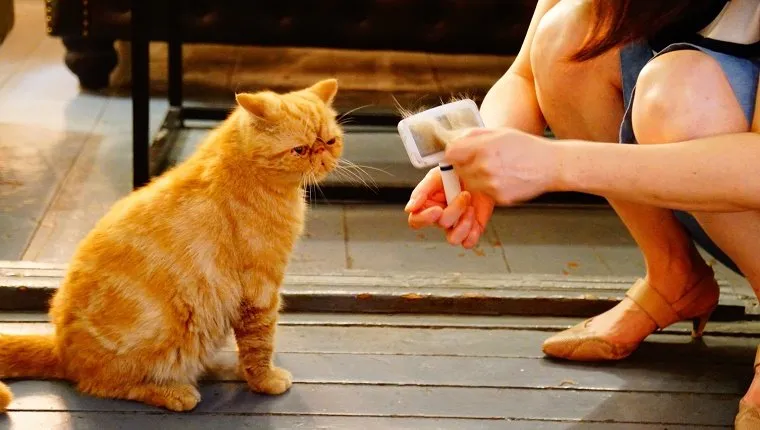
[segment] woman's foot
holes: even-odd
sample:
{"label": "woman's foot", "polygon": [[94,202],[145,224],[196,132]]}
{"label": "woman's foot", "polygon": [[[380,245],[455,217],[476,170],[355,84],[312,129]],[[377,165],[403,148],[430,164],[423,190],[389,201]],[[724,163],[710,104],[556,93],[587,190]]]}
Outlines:
{"label": "woman's foot", "polygon": [[[719,289],[712,269],[705,265],[701,269],[692,271],[689,275],[681,278],[681,285],[671,284],[666,287],[656,285],[647,280],[641,280],[631,288],[620,303],[605,313],[585,321],[546,340],[543,345],[543,350],[546,355],[558,358],[581,361],[618,360],[626,357],[632,353],[646,337],[659,328],[664,328],[676,322],[684,320],[698,319],[699,324],[695,324],[695,336],[700,336],[706,320],[717,305],[719,293]],[[672,291],[683,291],[681,297],[670,300],[659,293],[668,287]]]}
{"label": "woman's foot", "polygon": [[739,407],[739,412],[736,417],[735,422],[735,430],[747,430],[760,428],[760,375],[757,371],[760,363],[760,350],[757,351],[755,362],[755,376],[747,392],[740,402]]}

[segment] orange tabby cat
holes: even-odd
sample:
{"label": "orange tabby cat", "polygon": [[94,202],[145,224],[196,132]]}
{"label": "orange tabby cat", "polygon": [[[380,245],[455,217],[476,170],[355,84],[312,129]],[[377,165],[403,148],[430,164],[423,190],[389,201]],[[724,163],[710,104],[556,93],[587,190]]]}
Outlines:
{"label": "orange tabby cat", "polygon": [[[201,399],[196,383],[231,332],[238,344],[241,375],[255,393],[281,394],[291,387],[291,373],[272,364],[273,341],[280,305],[279,291],[292,249],[303,230],[305,210],[303,183],[322,179],[335,168],[342,153],[342,133],[331,105],[338,89],[336,80],[324,80],[307,89],[284,94],[269,92],[238,94],[236,109],[206,140],[190,159],[115,204],[79,245],[61,287],[51,302],[50,314],[56,335],[0,336],[0,378],[47,378],[72,380],[80,391],[99,397],[129,399],[177,411],[192,410]],[[10,402],[10,392],[0,383],[0,411]]]}

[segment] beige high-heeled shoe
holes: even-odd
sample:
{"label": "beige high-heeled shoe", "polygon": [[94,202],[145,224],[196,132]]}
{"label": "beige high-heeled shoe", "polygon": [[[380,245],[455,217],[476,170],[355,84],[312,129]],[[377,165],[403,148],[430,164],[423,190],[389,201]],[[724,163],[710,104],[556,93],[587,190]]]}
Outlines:
{"label": "beige high-heeled shoe", "polygon": [[[735,418],[734,425],[735,430],[756,430],[760,429],[760,407],[748,404],[742,399],[739,404],[739,411]],[[757,375],[757,372],[760,367],[760,349],[758,349],[754,363],[755,372]]]}
{"label": "beige high-heeled shoe", "polygon": [[[660,330],[680,321],[693,320],[692,338],[701,337],[709,317],[717,306],[720,292],[715,278],[711,273],[695,285],[680,299],[674,303],[668,303],[655,289],[651,288],[645,280],[639,279],[625,295],[634,301],[654,322]],[[592,318],[547,339],[542,347],[544,353],[552,357],[578,361],[620,360],[626,358],[637,349],[641,342],[629,343],[613,343],[599,336],[587,327]]]}

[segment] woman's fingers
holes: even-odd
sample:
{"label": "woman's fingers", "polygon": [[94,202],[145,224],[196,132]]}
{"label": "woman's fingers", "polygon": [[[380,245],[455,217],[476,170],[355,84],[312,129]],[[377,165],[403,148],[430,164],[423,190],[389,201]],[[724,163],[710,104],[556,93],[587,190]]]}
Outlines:
{"label": "woman's fingers", "polygon": [[460,245],[467,239],[474,225],[475,218],[474,215],[474,208],[470,206],[466,210],[459,222],[453,229],[448,230],[446,235],[449,243],[453,245]]}
{"label": "woman's fingers", "polygon": [[411,228],[415,229],[419,229],[431,226],[437,224],[443,212],[443,208],[437,205],[433,205],[421,211],[410,213],[408,217],[408,223]]}
{"label": "woman's fingers", "polygon": [[481,226],[476,222],[474,222],[472,227],[466,239],[462,242],[462,246],[467,249],[470,249],[476,246],[479,241],[482,231]]}
{"label": "woman's fingers", "polygon": [[438,224],[443,228],[448,229],[454,226],[460,218],[466,211],[470,205],[472,199],[470,193],[466,191],[462,191],[455,199],[453,202],[444,209]]}
{"label": "woman's fingers", "polygon": [[433,194],[443,190],[443,184],[439,169],[437,167],[430,170],[422,180],[418,184],[412,192],[408,203],[405,208],[405,212],[412,213],[420,210],[425,201],[431,198]]}

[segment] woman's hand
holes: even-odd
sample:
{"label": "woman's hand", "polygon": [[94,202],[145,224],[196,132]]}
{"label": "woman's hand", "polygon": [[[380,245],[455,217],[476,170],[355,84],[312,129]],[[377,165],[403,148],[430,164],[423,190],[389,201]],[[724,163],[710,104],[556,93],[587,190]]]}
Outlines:
{"label": "woman's hand", "polygon": [[557,146],[545,138],[511,129],[502,128],[498,129],[476,129],[455,141],[446,148],[446,160],[453,165],[465,188],[474,194],[479,193],[488,196],[500,205],[513,205],[536,197],[548,191],[553,191],[557,189],[561,164]]}
{"label": "woman's hand", "polygon": [[463,188],[463,192],[447,207],[440,171],[437,167],[430,170],[422,181],[415,188],[405,209],[409,215],[408,222],[411,228],[418,229],[435,225],[444,228],[448,242],[454,245],[460,245],[468,249],[472,248],[478,243],[493,212],[495,202],[491,198],[481,193],[471,193]]}

